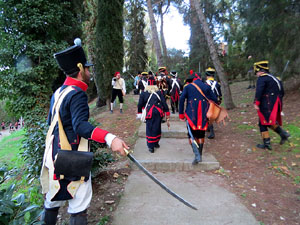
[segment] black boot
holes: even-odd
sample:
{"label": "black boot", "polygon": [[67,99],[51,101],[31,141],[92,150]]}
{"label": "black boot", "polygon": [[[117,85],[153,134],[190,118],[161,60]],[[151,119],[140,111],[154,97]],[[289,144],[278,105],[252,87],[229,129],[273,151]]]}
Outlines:
{"label": "black boot", "polygon": [[214,128],[213,125],[209,125],[210,135],[209,134],[208,139],[213,139],[215,136],[214,132]]}
{"label": "black boot", "polygon": [[199,148],[198,150],[195,146],[195,148],[192,146],[193,151],[195,155],[195,157],[192,163],[192,165],[195,165],[202,161],[200,151],[199,153]]}
{"label": "black boot", "polygon": [[74,214],[71,214],[70,221],[70,225],[86,225],[87,223],[87,210]]}
{"label": "black boot", "polygon": [[257,147],[260,148],[265,149],[272,150],[270,142],[270,138],[264,138],[263,140],[263,144],[257,144]]}
{"label": "black boot", "polygon": [[154,153],[154,148],[148,148],[148,149],[150,153]]}
{"label": "black boot", "polygon": [[160,147],[159,143],[155,143],[155,147],[154,145],[155,148],[160,148]]}
{"label": "black boot", "polygon": [[280,145],[284,144],[287,140],[288,142],[288,138],[290,137],[290,134],[284,130],[279,126],[274,130],[274,131],[279,134],[281,138],[280,143]]}
{"label": "black boot", "polygon": [[56,208],[45,209],[42,217],[42,221],[44,222],[43,225],[55,225],[57,220],[57,218],[59,207],[54,207]]}
{"label": "black boot", "polygon": [[199,149],[200,158],[200,162],[202,162],[202,158],[203,146],[205,144],[198,144],[199,146],[198,151]]}

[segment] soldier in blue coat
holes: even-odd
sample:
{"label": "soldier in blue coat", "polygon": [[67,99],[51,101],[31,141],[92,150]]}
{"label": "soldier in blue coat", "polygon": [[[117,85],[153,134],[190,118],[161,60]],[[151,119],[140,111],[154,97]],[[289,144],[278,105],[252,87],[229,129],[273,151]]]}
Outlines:
{"label": "soldier in blue coat", "polygon": [[[125,142],[107,131],[93,126],[88,122],[89,114],[88,98],[86,92],[90,79],[89,67],[92,66],[86,59],[81,43],[80,39],[75,39],[75,45],[54,55],[60,67],[67,76],[64,83],[55,93],[52,97],[50,107],[48,118],[48,123],[50,125],[50,132],[47,136],[42,168],[40,180],[41,180],[42,190],[43,194],[46,194],[44,205],[45,211],[43,221],[45,225],[52,225],[56,224],[59,207],[63,205],[65,200],[68,200],[68,211],[71,215],[70,220],[70,225],[80,224],[84,225],[87,224],[87,212],[92,196],[92,191],[91,176],[88,180],[80,181],[80,177],[56,177],[54,170],[54,162],[60,149],[59,129],[57,123],[56,114],[59,113],[64,131],[66,135],[67,140],[71,146],[72,151],[77,151],[81,139],[93,140],[102,143],[106,143],[114,151],[118,151],[121,155],[125,155],[124,148],[129,149]],[[56,96],[60,96],[65,90],[69,90],[63,99],[57,113],[54,106],[58,101]],[[51,133],[51,128],[54,131]],[[71,162],[76,164],[76,161]]]}
{"label": "soldier in blue coat", "polygon": [[181,82],[177,77],[177,72],[175,71],[173,71],[170,73],[171,77],[169,81],[168,90],[168,95],[170,96],[171,102],[172,113],[175,114],[175,111],[178,112],[178,108],[180,95],[183,89],[183,86]]}
{"label": "soldier in blue coat", "polygon": [[[207,78],[206,77],[206,82],[211,88],[211,89],[215,95],[217,99],[218,103],[218,105],[220,105],[222,101],[222,97],[221,88],[220,84],[216,81],[214,79],[215,73],[215,69],[214,69],[210,67],[208,68],[207,68],[205,73]],[[210,124],[208,127],[208,132],[209,130],[210,134],[208,137],[209,139],[213,139],[215,136],[213,124]]]}
{"label": "soldier in blue coat", "polygon": [[154,148],[160,148],[159,142],[161,137],[161,127],[162,119],[166,113],[167,122],[170,117],[169,109],[164,96],[157,86],[155,79],[151,76],[148,80],[148,84],[144,92],[141,93],[138,104],[138,114],[137,118],[140,118],[142,113],[142,109],[146,107],[146,137],[148,150],[152,153],[154,153]]}
{"label": "soldier in blue coat", "polygon": [[[189,79],[192,83],[187,84],[184,88],[182,93],[180,97],[179,108],[179,117],[183,122],[186,118],[191,129],[192,135],[198,144],[199,148],[197,152],[193,147],[195,157],[192,163],[194,165],[202,161],[202,155],[205,135],[209,122],[206,116],[209,106],[209,104],[206,99],[198,90],[194,85],[200,88],[207,98],[217,103],[217,99],[208,85],[202,82],[200,77],[197,73],[193,73]],[[192,143],[190,135],[188,135],[190,144]]]}
{"label": "soldier in blue coat", "polygon": [[269,73],[268,61],[261,61],[254,64],[254,70],[258,78],[257,80],[255,97],[254,102],[254,108],[257,110],[259,119],[259,126],[261,134],[263,140],[263,144],[258,144],[257,147],[265,149],[271,150],[270,136],[269,135],[268,128],[270,128],[280,135],[281,139],[280,144],[284,144],[286,140],[287,141],[290,134],[281,128],[282,124],[282,119],[281,115],[282,109],[282,100],[284,95],[284,91],[282,83],[278,78]]}

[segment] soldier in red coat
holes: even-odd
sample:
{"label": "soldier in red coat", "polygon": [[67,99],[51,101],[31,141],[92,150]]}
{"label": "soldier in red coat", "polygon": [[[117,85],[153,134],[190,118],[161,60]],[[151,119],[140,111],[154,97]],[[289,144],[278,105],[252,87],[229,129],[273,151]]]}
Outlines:
{"label": "soldier in red coat", "polygon": [[257,79],[255,99],[254,102],[254,107],[257,111],[259,119],[259,126],[261,134],[263,140],[263,144],[258,144],[257,147],[270,150],[272,149],[271,146],[269,133],[268,128],[270,128],[280,135],[281,139],[280,144],[284,144],[286,140],[287,141],[290,134],[281,128],[282,124],[282,119],[281,115],[282,109],[282,99],[284,95],[284,91],[282,83],[278,78],[269,73],[268,61],[261,61],[254,64],[254,70],[258,79]]}

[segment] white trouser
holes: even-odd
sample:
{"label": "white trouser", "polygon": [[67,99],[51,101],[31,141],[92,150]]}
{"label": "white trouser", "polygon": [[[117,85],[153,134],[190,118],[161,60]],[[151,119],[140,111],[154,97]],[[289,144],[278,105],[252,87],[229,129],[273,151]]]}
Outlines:
{"label": "white trouser", "polygon": [[[67,200],[68,202],[68,213],[72,214],[81,212],[88,208],[90,204],[92,197],[92,192],[91,175],[88,181],[81,184],[78,189],[73,199],[69,200]],[[60,207],[64,205],[66,201],[51,201],[51,200],[48,195],[49,195],[49,191],[46,195],[46,198],[44,203],[44,207],[47,208],[51,208]]]}

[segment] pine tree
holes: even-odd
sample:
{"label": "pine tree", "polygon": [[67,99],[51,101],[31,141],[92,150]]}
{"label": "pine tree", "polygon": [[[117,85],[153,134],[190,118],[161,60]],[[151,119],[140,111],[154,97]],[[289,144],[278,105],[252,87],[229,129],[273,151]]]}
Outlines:
{"label": "pine tree", "polygon": [[104,105],[109,102],[111,93],[111,81],[113,76],[116,71],[122,72],[123,64],[124,51],[123,46],[123,10],[124,0],[113,0],[109,1],[99,0],[98,5],[98,16],[96,28],[96,35],[95,44],[96,48],[95,67],[95,76],[96,82],[98,89],[98,98],[97,105],[98,107]]}
{"label": "pine tree", "polygon": [[128,72],[131,74],[135,74],[139,71],[144,71],[147,69],[146,66],[148,59],[146,51],[146,41],[144,33],[145,25],[144,18],[145,20],[145,14],[143,6],[141,0],[131,0],[129,3],[129,14],[128,18],[129,30],[128,29],[129,43],[128,54],[129,58],[128,65]]}

